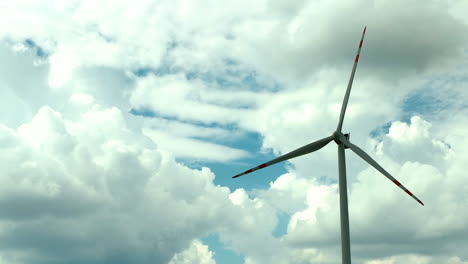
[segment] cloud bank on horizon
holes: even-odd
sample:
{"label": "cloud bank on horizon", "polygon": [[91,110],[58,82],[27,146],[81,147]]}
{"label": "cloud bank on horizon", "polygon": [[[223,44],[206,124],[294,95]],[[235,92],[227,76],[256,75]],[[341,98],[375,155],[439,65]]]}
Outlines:
{"label": "cloud bank on horizon", "polygon": [[[466,87],[468,83],[468,20],[465,13],[468,5],[465,1],[327,1],[145,1],[30,1],[0,3],[0,85],[2,93],[0,100],[0,263],[204,263],[238,263],[216,251],[204,238],[216,233],[221,247],[240,256],[246,264],[279,263],[340,263],[340,253],[336,153],[335,147],[325,147],[322,152],[292,160],[286,167],[287,172],[277,177],[264,188],[247,188],[251,181],[262,181],[260,177],[242,180],[246,188],[216,184],[216,180],[230,175],[214,173],[216,164],[230,164],[240,172],[248,159],[254,159],[257,152],[282,154],[331,133],[335,129],[343,96],[360,34],[365,24],[368,28],[344,124],[344,131],[352,131],[351,137],[400,181],[422,199],[426,206],[421,207],[349,151],[347,156],[352,254],[354,263],[372,264],[397,263],[468,263],[468,191],[466,181],[468,114]],[[246,148],[250,133],[259,136],[261,149]],[[282,224],[285,234],[275,233]]]}

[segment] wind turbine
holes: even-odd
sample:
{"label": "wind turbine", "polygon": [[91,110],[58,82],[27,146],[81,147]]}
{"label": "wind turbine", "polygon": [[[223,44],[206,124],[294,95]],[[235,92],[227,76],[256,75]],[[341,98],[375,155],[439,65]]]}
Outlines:
{"label": "wind turbine", "polygon": [[333,140],[338,146],[339,187],[340,207],[341,233],[342,264],[351,264],[350,242],[349,223],[347,192],[346,171],[345,154],[345,149],[350,149],[356,154],[380,172],[391,181],[409,195],[422,205],[424,205],[420,200],[398,181],[363,150],[349,141],[349,134],[342,134],[342,128],[343,122],[355,73],[358,62],[363,41],[366,30],[366,26],[363,31],[357,52],[346,92],[344,97],[337,128],[333,134],[329,136],[299,148],[284,155],[241,173],[231,177],[236,178],[252,172],[272,165],[277,163],[297,157],[319,150]]}

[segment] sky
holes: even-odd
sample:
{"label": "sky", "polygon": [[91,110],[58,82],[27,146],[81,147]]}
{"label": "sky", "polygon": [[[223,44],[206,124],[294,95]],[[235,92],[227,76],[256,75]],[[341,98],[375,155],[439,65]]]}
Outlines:
{"label": "sky", "polygon": [[357,264],[468,264],[468,189],[466,169],[468,162],[468,51],[468,2],[461,0],[434,1],[398,0],[311,1],[261,0],[255,1],[171,0],[153,1],[26,0],[0,2],[0,254],[0,263],[16,264],[65,263],[277,264],[341,263],[336,143],[332,142],[316,153],[312,153],[233,180],[233,175],[333,133],[337,126],[340,108],[362,30],[368,26],[343,127],[352,140],[425,203],[423,207],[350,151],[346,152],[352,259]]}

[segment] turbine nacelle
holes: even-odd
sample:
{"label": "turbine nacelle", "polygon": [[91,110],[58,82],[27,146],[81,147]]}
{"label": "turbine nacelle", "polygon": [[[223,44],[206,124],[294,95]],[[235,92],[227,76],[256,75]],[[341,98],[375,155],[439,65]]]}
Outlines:
{"label": "turbine nacelle", "polygon": [[344,134],[341,132],[337,130],[332,134],[333,140],[334,140],[336,144],[344,144],[345,148],[346,149],[350,148],[345,144],[344,143],[342,139],[344,138],[349,141],[350,137],[350,133],[346,133]]}

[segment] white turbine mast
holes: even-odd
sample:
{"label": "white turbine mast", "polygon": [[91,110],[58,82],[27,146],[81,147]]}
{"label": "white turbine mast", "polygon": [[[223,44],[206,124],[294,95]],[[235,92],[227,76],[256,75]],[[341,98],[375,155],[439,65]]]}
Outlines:
{"label": "white turbine mast", "polygon": [[311,143],[272,160],[234,176],[231,178],[236,178],[252,172],[272,165],[280,162],[294,158],[319,150],[333,140],[337,143],[338,147],[339,186],[340,208],[341,232],[342,264],[351,264],[350,241],[347,190],[345,155],[345,149],[349,148],[356,154],[380,172],[401,189],[422,205],[424,205],[420,200],[398,181],[363,150],[349,141],[349,134],[343,134],[342,131],[343,122],[348,102],[353,81],[361,50],[366,29],[365,27],[362,34],[347,88],[343,101],[338,125],[336,130],[332,135]]}

